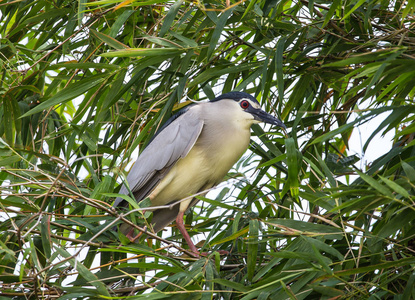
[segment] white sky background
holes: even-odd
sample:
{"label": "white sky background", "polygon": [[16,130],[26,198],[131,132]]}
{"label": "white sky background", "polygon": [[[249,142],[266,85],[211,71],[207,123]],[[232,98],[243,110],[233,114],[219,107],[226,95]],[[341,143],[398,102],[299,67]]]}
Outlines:
{"label": "white sky background", "polygon": [[393,130],[387,132],[383,137],[381,131],[375,136],[367,148],[365,153],[363,153],[363,147],[366,142],[375,129],[377,129],[389,114],[390,113],[384,113],[377,116],[368,122],[359,126],[354,129],[349,142],[349,153],[351,154],[356,153],[361,159],[359,163],[361,171],[365,169],[365,167],[381,156],[385,154],[391,150],[393,141],[394,134]]}

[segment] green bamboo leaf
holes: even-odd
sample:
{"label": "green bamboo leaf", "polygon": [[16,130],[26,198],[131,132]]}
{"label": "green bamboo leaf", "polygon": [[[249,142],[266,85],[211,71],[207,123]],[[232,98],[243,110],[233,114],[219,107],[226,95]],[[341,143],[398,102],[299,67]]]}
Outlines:
{"label": "green bamboo leaf", "polygon": [[114,23],[111,27],[110,33],[109,35],[111,38],[115,38],[119,32],[121,28],[125,25],[126,21],[137,11],[134,10],[126,10],[119,16],[118,16]]}
{"label": "green bamboo leaf", "polygon": [[101,75],[92,76],[69,85],[65,88],[57,93],[55,95],[36,106],[32,109],[22,115],[21,119],[22,118],[35,114],[59,104],[62,104],[79,96],[87,92],[94,87],[101,83],[106,79],[103,77],[108,75],[104,74],[99,74]]}
{"label": "green bamboo leaf", "polygon": [[[22,210],[34,212],[34,213],[38,212],[38,208],[32,206],[28,204],[22,199],[18,197],[14,196],[9,196],[6,198],[1,199],[1,204],[7,207],[8,206],[21,208]],[[4,158],[0,159],[0,166],[2,166],[3,159]],[[16,161],[20,161],[21,160],[20,158]]]}
{"label": "green bamboo leaf", "polygon": [[[395,74],[388,76],[383,77],[380,81],[367,95],[372,96],[376,95],[377,99],[379,102],[386,96],[390,97],[392,95],[398,93],[401,87],[405,86],[407,82],[411,82],[414,78],[415,72],[410,72],[414,69],[412,67],[410,71],[402,71],[405,73],[400,73],[396,75]],[[387,71],[384,73],[388,73]],[[395,77],[398,76],[398,78]]]}
{"label": "green bamboo leaf", "polygon": [[[328,211],[331,212],[342,211],[346,213],[347,212],[353,210],[357,208],[365,207],[371,204],[371,201],[373,201],[373,195],[366,195],[368,196],[363,196],[350,200],[347,201],[335,207]],[[365,194],[363,193],[368,191],[366,190],[351,190],[354,195]]]}
{"label": "green bamboo leaf", "polygon": [[258,297],[257,300],[266,300],[271,298],[269,298],[271,294],[270,292],[269,292],[261,292]]}
{"label": "green bamboo leaf", "polygon": [[299,185],[300,187],[298,176],[299,167],[298,165],[299,161],[301,161],[298,156],[300,155],[296,147],[296,146],[295,142],[293,138],[287,138],[289,139],[285,139],[286,151],[288,171],[288,180],[286,184],[290,188],[291,194],[294,198],[298,199],[299,193]]}
{"label": "green bamboo leaf", "polygon": [[377,134],[386,127],[385,133],[390,130],[396,126],[398,126],[401,121],[403,117],[407,116],[408,112],[408,107],[398,107],[392,110],[392,111],[372,133],[366,141],[366,142],[363,147],[363,151],[366,152],[367,148],[368,147],[370,143]]}
{"label": "green bamboo leaf", "polygon": [[30,240],[30,247],[26,248],[25,251],[27,253],[23,253],[26,255],[30,255],[32,258],[33,263],[36,269],[40,269],[44,268],[45,260],[41,251],[41,244],[38,243],[40,239],[39,237],[35,237]]}
{"label": "green bamboo leaf", "polygon": [[170,36],[171,35],[175,38],[179,40],[185,44],[185,47],[190,48],[198,48],[198,44],[195,40],[185,37],[185,36],[175,32],[170,32]]}
{"label": "green bamboo leaf", "polygon": [[378,175],[381,180],[391,189],[397,193],[405,197],[405,198],[409,198],[410,196],[410,195],[407,190],[395,182],[388,179],[380,175]]}
{"label": "green bamboo leaf", "polygon": [[171,41],[164,38],[148,36],[146,36],[142,38],[165,48],[171,48],[169,47],[176,48],[181,48],[177,42]]}
{"label": "green bamboo leaf", "polygon": [[[325,64],[324,67],[344,67],[356,64],[359,64],[374,61],[379,61],[388,57],[389,56],[393,53],[400,50],[400,49],[395,48],[397,49],[388,50],[379,50],[375,52],[364,53],[362,54],[354,55],[348,58],[340,60],[336,62]],[[356,69],[358,70],[355,70],[355,74],[360,74],[360,69]]]}
{"label": "green bamboo leaf", "polygon": [[337,8],[338,9],[340,6],[340,0],[333,0],[333,1],[330,6],[330,8],[325,17],[322,27],[324,28],[327,24],[332,18]]}
{"label": "green bamboo leaf", "polygon": [[386,238],[393,237],[398,231],[405,230],[408,226],[411,227],[411,223],[414,219],[415,215],[414,208],[409,205],[406,207],[410,209],[405,209],[398,213],[395,213],[391,219],[384,222],[383,226],[379,226],[373,230],[373,235],[378,238],[372,239],[369,244],[370,247],[376,246],[376,244],[380,244],[380,240],[381,241]]}
{"label": "green bamboo leaf", "polygon": [[140,209],[140,206],[138,202],[134,199],[127,195],[121,194],[109,193],[105,193],[106,196],[113,197],[119,197],[126,201],[130,204],[133,209]]}
{"label": "green bamboo leaf", "polygon": [[356,170],[356,173],[366,182],[374,189],[381,193],[382,194],[391,198],[393,198],[393,196],[390,190],[386,187],[381,184],[372,177],[366,174],[365,174],[358,170]]}
{"label": "green bamboo leaf", "polygon": [[410,182],[415,183],[415,168],[414,168],[410,165],[404,161],[401,161],[401,164],[404,171],[407,177],[409,178]]}
{"label": "green bamboo leaf", "polygon": [[258,251],[259,235],[258,237],[259,229],[259,225],[258,220],[254,219],[249,221],[249,229],[248,244],[247,249],[248,247],[247,266],[247,275],[249,282],[250,280],[251,282],[255,272],[258,256],[257,258]]}
{"label": "green bamboo leaf", "polygon": [[74,257],[66,251],[60,247],[56,247],[56,251],[62,256],[69,260],[69,262],[79,273],[87,282],[96,287],[97,291],[103,296],[110,297],[110,295],[104,283],[99,280],[95,274],[94,274],[90,271],[81,263],[76,261]]}
{"label": "green bamboo leaf", "polygon": [[229,280],[217,278],[213,279],[213,283],[214,282],[241,292],[247,292],[250,290],[249,287],[246,286],[237,282]]}
{"label": "green bamboo leaf", "polygon": [[403,294],[402,299],[405,300],[409,300],[411,299],[411,295],[414,295],[415,291],[415,273],[412,273],[409,277],[408,281],[407,282],[406,287]]}
{"label": "green bamboo leaf", "polygon": [[86,8],[87,0],[79,0],[78,3],[77,18],[78,22],[78,26],[81,27],[82,25],[82,20],[84,16]]}
{"label": "green bamboo leaf", "polygon": [[223,32],[224,32],[224,28],[226,24],[234,9],[235,8],[229,8],[223,12],[219,18],[218,22],[216,24],[214,31],[213,31],[211,39],[210,38],[207,54],[207,58],[208,62],[210,60],[213,53]]}
{"label": "green bamboo leaf", "polygon": [[336,249],[333,247],[332,247],[321,240],[317,239],[318,238],[313,238],[305,236],[303,236],[301,237],[309,243],[312,244],[315,248],[332,255],[336,257],[340,260],[344,260],[344,256]]}
{"label": "green bamboo leaf", "polygon": [[201,84],[206,81],[215,79],[215,78],[225,74],[238,73],[240,73],[257,67],[262,65],[263,64],[256,62],[252,62],[254,63],[249,63],[241,65],[231,66],[223,67],[225,66],[218,65],[205,71],[200,74],[189,83],[188,86],[189,89],[200,84]]}
{"label": "green bamboo leaf", "polygon": [[261,168],[267,167],[273,165],[278,162],[285,160],[287,157],[286,153],[276,157],[258,166],[259,170]]}
{"label": "green bamboo leaf", "polygon": [[284,86],[283,65],[283,60],[284,62],[283,53],[284,51],[287,38],[285,37],[280,37],[280,38],[277,43],[275,55],[276,73],[277,81],[277,85],[279,100],[283,102],[284,96]]}
{"label": "green bamboo leaf", "polygon": [[162,56],[168,57],[172,56],[176,56],[186,51],[187,51],[187,49],[171,48],[130,48],[126,49],[114,51],[113,51],[101,54],[101,56],[106,57],[141,57]]}
{"label": "green bamboo leaf", "polygon": [[[250,289],[247,293],[246,291],[245,294],[249,293],[252,294],[255,292],[259,292],[258,294],[263,290],[268,287],[272,287],[275,288],[275,286],[281,284],[281,282],[285,281],[289,281],[294,280],[294,278],[304,275],[304,270],[300,271],[302,272],[293,272],[287,275],[282,276],[279,278],[275,280],[270,280],[263,284]],[[248,298],[244,298],[247,299],[253,299],[250,297]],[[250,296],[252,295],[248,295],[246,296]]]}
{"label": "green bamboo leaf", "polygon": [[296,252],[284,250],[282,251],[275,252],[271,252],[268,254],[274,257],[289,259],[297,259],[302,260],[310,264],[311,261],[315,260],[315,255],[311,254],[313,253],[300,252]]}
{"label": "green bamboo leaf", "polygon": [[173,22],[174,21],[179,10],[183,3],[183,0],[178,0],[170,7],[167,14],[164,19],[163,25],[162,25],[158,35],[159,37],[163,37],[172,26]]}
{"label": "green bamboo leaf", "polygon": [[348,17],[357,9],[367,1],[365,0],[360,0],[355,4],[354,4],[352,8],[348,11],[347,12],[341,20],[342,21]]}
{"label": "green bamboo leaf", "polygon": [[357,124],[363,124],[369,121],[375,116],[388,111],[392,111],[396,109],[406,109],[412,111],[413,107],[409,106],[401,107],[400,108],[393,106],[387,106],[371,110],[360,117],[349,123],[343,125],[338,128],[329,131],[311,141],[309,144],[310,145],[322,142],[329,140],[335,136],[339,134],[344,133],[351,129]]}
{"label": "green bamboo leaf", "polygon": [[225,243],[229,241],[234,241],[238,239],[240,237],[248,233],[249,229],[249,227],[246,227],[225,238],[215,242],[210,242],[209,245],[212,246]]}
{"label": "green bamboo leaf", "polygon": [[45,214],[42,218],[41,223],[40,230],[41,228],[41,239],[45,258],[49,260],[51,257],[52,252],[51,245],[52,247],[51,235],[50,237],[51,232],[50,227],[50,216]]}
{"label": "green bamboo leaf", "polygon": [[[323,165],[323,172],[314,162],[310,160],[307,157],[303,157],[303,160],[309,164],[310,166],[316,173],[317,174],[321,176],[321,178],[324,178],[325,176],[324,173],[327,175],[326,169],[325,169]],[[330,173],[329,172],[331,178],[332,176],[331,171]],[[335,181],[332,182],[335,183]],[[319,161],[320,163],[320,160]]]}
{"label": "green bamboo leaf", "polygon": [[103,69],[116,70],[120,69],[120,65],[101,63],[90,63],[92,62],[81,63],[75,62],[77,63],[71,62],[64,62],[62,63],[58,63],[50,65],[46,68],[49,70],[54,70],[63,68],[68,69]]}
{"label": "green bamboo leaf", "polygon": [[241,20],[245,19],[246,15],[253,9],[255,4],[256,4],[257,0],[251,0],[249,3],[247,8],[246,8],[242,17]]}
{"label": "green bamboo leaf", "polygon": [[201,299],[202,300],[209,300],[213,299],[214,282],[212,281],[215,277],[215,269],[213,264],[210,260],[206,263],[205,268],[205,272],[206,286],[207,290],[213,291],[210,293],[203,293]]}
{"label": "green bamboo leaf", "polygon": [[355,121],[345,124],[336,129],[332,130],[329,131],[324,134],[317,137],[308,144],[310,145],[323,142],[329,140],[335,136],[339,134],[343,133],[350,130],[352,128],[353,128],[356,123],[358,123],[358,120],[355,120]]}
{"label": "green bamboo leaf", "polygon": [[[156,259],[163,259],[170,263],[172,265],[176,267],[181,270],[184,270],[183,265],[181,262],[175,259],[170,257],[166,257],[154,251],[150,248],[142,245],[122,246],[116,246],[116,251],[120,253],[127,254],[132,254],[130,253],[137,254],[137,255],[141,254],[148,257],[153,257]],[[114,248],[101,248],[100,247],[99,252],[114,252]]]}
{"label": "green bamboo leaf", "polygon": [[267,221],[272,224],[280,225],[288,227],[297,230],[301,231],[303,233],[316,233],[317,235],[321,235],[328,239],[341,239],[343,235],[342,229],[325,225],[306,222],[294,220],[286,219],[271,219]]}
{"label": "green bamboo leaf", "polygon": [[310,85],[312,78],[309,74],[306,74],[301,76],[296,85],[295,85],[291,94],[288,101],[285,106],[281,114],[281,117],[283,120],[286,119],[289,114],[298,104],[303,102],[306,91]]}
{"label": "green bamboo leaf", "polygon": [[274,67],[275,69],[275,63],[271,64],[269,63],[270,61],[270,52],[266,57],[262,67],[261,82],[261,89],[263,92],[263,101],[265,101],[267,97],[265,96],[269,94],[269,93],[272,80],[268,80],[268,75],[271,79],[275,72]]}
{"label": "green bamboo leaf", "polygon": [[302,27],[300,27],[297,25],[286,21],[282,21],[277,20],[273,21],[273,26],[277,29],[279,29],[290,33],[295,31]]}
{"label": "green bamboo leaf", "polygon": [[108,35],[105,34],[97,31],[91,28],[90,27],[90,32],[96,37],[103,42],[117,50],[124,49],[129,49],[129,47]]}
{"label": "green bamboo leaf", "polygon": [[372,76],[371,80],[367,86],[365,95],[363,99],[366,99],[368,96],[370,92],[373,85],[378,82],[378,81],[381,77],[383,75],[384,71],[389,64],[387,62],[393,61],[395,59],[401,54],[401,51],[399,51],[392,53],[390,56],[385,59],[384,63],[380,64],[382,65],[378,67],[377,66],[375,74]]}
{"label": "green bamboo leaf", "polygon": [[112,176],[106,175],[101,181],[95,188],[90,196],[90,198],[95,199],[102,199],[103,194],[108,191],[114,188],[113,187],[114,182]]}
{"label": "green bamboo leaf", "polygon": [[326,286],[316,285],[311,284],[310,286],[313,290],[314,291],[332,299],[341,298],[339,297],[344,296],[344,292],[338,289],[331,287]]}
{"label": "green bamboo leaf", "polygon": [[15,125],[15,120],[13,111],[13,100],[12,100],[7,97],[3,97],[2,105],[3,107],[4,112],[3,119],[3,124],[5,132],[5,137],[7,142],[11,145],[13,145],[15,140],[15,134],[16,130]]}
{"label": "green bamboo leaf", "polygon": [[177,273],[183,271],[183,269],[176,266],[161,264],[157,263],[143,262],[138,262],[136,263],[130,262],[126,263],[122,263],[117,266],[117,267],[121,269],[128,268],[132,268],[153,269],[159,269],[165,271],[169,273]]}
{"label": "green bamboo leaf", "polygon": [[197,196],[197,198],[203,201],[211,204],[215,206],[231,210],[238,210],[238,208],[234,206],[230,205],[227,204],[220,200],[215,200],[200,196]]}
{"label": "green bamboo leaf", "polygon": [[[415,258],[413,257],[407,257],[409,258],[405,258],[398,260],[376,264],[374,264],[367,266],[356,268],[348,269],[337,271],[334,272],[335,275],[340,277],[353,275],[358,274],[365,274],[369,272],[372,272],[376,270],[386,270],[390,268],[394,269],[402,266],[415,263]],[[323,280],[329,278],[329,275],[324,275],[320,277],[315,280],[317,281]]]}
{"label": "green bamboo leaf", "polygon": [[91,290],[89,290],[84,287],[80,286],[76,287],[60,287],[64,293],[60,298],[59,296],[60,300],[71,300],[82,297],[83,298],[89,298],[96,299],[100,296],[98,291],[96,290],[89,289]]}
{"label": "green bamboo leaf", "polygon": [[61,17],[66,15],[71,12],[71,8],[57,8],[59,9],[50,10],[46,12],[40,13],[32,17],[30,17],[26,19],[21,23],[22,25],[33,24],[39,23],[45,20],[49,20],[57,17]]}
{"label": "green bamboo leaf", "polygon": [[319,252],[314,244],[310,245],[312,246],[313,252],[317,260],[320,264],[321,265],[323,270],[327,273],[331,275],[333,274],[333,272],[329,266],[326,261],[327,259],[320,254],[322,253]]}
{"label": "green bamboo leaf", "polygon": [[329,182],[331,187],[333,187],[337,186],[337,183],[335,178],[334,177],[333,173],[322,158],[316,148],[315,154],[317,158],[320,168],[322,169]]}
{"label": "green bamboo leaf", "polygon": [[415,0],[408,0],[406,5],[402,12],[401,19],[401,24],[403,24],[407,16],[410,12],[413,13],[415,9]]}
{"label": "green bamboo leaf", "polygon": [[407,135],[409,135],[415,132],[415,123],[413,123],[409,125],[404,128],[398,133],[396,135],[397,137]]}
{"label": "green bamboo leaf", "polygon": [[37,94],[41,94],[41,92],[36,86],[28,85],[19,85],[21,86],[13,87],[14,88],[10,89],[9,94],[12,90],[14,94],[17,91],[22,91],[26,90],[31,91]]}

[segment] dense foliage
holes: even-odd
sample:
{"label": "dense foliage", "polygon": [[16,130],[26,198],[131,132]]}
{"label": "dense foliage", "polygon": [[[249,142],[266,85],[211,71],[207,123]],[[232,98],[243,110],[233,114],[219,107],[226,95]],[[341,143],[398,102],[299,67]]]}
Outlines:
{"label": "dense foliage", "polygon": [[[185,1],[85,0],[0,0],[0,138],[1,193],[0,208],[0,295],[22,299],[57,297],[68,299],[123,297],[160,299],[216,299],[415,299],[415,144],[414,140],[415,46],[415,1],[353,0],[316,1],[310,0]],[[255,125],[250,150],[229,174],[228,181],[185,216],[190,232],[211,255],[197,260],[184,255],[186,246],[174,226],[135,245],[112,228],[125,221],[143,225],[143,215],[135,204],[129,214],[120,214],[111,208],[114,198],[138,151],[143,148],[160,125],[173,113],[193,100],[204,100],[232,90],[245,91],[256,96],[266,110],[280,117],[288,127],[287,133]],[[360,153],[351,152],[349,142],[363,124],[371,126]],[[362,157],[374,143],[386,153],[367,163]],[[216,250],[228,250],[230,255],[220,257]],[[382,121],[375,124],[370,121],[379,115]]]}

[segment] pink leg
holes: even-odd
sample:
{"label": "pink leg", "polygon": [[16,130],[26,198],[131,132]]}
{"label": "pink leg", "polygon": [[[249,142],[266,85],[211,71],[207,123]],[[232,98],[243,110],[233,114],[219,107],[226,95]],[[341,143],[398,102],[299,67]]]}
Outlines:
{"label": "pink leg", "polygon": [[134,228],[132,226],[131,228],[126,235],[126,237],[130,239],[131,242],[131,239],[133,239]]}
{"label": "pink leg", "polygon": [[[135,242],[142,234],[142,232],[139,232],[134,238],[134,228],[132,227],[129,232],[128,232],[126,236],[130,241],[130,242],[135,243]],[[146,228],[145,226],[144,228]]]}
{"label": "pink leg", "polygon": [[199,252],[196,247],[193,243],[186,229],[185,228],[183,221],[184,214],[185,213],[180,211],[176,219],[176,225],[179,230],[183,236],[187,243],[190,249],[196,256],[197,257],[199,257]]}

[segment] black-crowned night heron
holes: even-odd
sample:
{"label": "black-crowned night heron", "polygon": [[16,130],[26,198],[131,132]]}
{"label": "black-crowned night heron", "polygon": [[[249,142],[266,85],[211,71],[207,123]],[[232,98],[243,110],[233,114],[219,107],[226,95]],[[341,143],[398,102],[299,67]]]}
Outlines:
{"label": "black-crowned night heron", "polygon": [[[169,119],[156,134],[154,138],[142,152],[128,174],[127,179],[129,187],[136,200],[140,201],[148,197],[151,202],[151,206],[163,206],[178,203],[170,208],[161,208],[154,211],[151,223],[155,233],[175,220],[177,227],[188,244],[192,252],[198,257],[199,253],[184,226],[183,217],[186,210],[195,205],[198,200],[191,196],[211,188],[220,183],[231,168],[248,148],[250,141],[250,128],[252,124],[263,122],[285,128],[284,124],[278,119],[262,110],[260,105],[254,97],[246,93],[240,92],[229,92],[210,101],[190,105]],[[114,207],[121,206],[128,206],[128,202],[119,197],[114,201]],[[129,194],[127,187],[123,185],[119,194]],[[121,229],[126,235],[131,229]]]}

